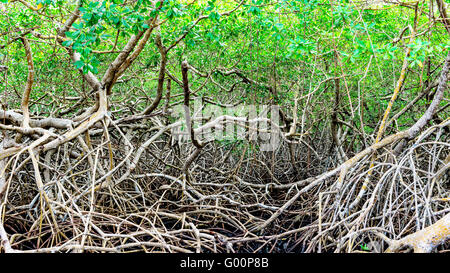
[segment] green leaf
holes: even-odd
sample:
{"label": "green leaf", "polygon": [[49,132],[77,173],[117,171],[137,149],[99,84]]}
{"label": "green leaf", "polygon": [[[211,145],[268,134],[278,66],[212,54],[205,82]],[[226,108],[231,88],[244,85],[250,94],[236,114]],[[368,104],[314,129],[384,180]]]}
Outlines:
{"label": "green leaf", "polygon": [[67,47],[73,44],[73,40],[67,40],[63,42],[62,45],[63,46]]}
{"label": "green leaf", "polygon": [[81,69],[84,65],[84,62],[80,60],[79,60],[74,63],[74,64],[77,69]]}

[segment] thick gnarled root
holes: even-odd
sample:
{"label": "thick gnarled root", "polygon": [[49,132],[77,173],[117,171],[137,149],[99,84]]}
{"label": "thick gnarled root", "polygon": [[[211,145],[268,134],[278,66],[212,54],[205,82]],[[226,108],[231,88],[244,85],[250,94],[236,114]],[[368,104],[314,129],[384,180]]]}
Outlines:
{"label": "thick gnarled root", "polygon": [[406,247],[412,247],[415,253],[429,253],[435,249],[438,246],[442,244],[447,240],[450,239],[450,213],[449,213],[432,225],[425,228],[407,236],[399,240],[389,241],[390,247],[385,251],[389,253],[396,252]]}

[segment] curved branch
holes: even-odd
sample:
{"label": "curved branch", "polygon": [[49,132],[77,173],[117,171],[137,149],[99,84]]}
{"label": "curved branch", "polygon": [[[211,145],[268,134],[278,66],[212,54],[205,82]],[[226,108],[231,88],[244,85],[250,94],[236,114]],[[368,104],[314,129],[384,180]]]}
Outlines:
{"label": "curved branch", "polygon": [[157,93],[156,97],[151,105],[144,110],[143,114],[146,115],[150,114],[150,113],[156,109],[160,102],[161,101],[164,84],[166,70],[167,58],[167,49],[162,43],[160,34],[159,31],[156,37],[155,42],[157,46],[161,56],[161,60],[160,65],[158,80]]}
{"label": "curved branch", "polygon": [[31,49],[28,40],[25,38],[21,37],[20,39],[24,46],[25,50],[28,67],[28,74],[27,81],[22,98],[21,107],[23,112],[23,116],[22,127],[27,128],[29,128],[30,117],[29,108],[29,99],[34,81],[34,66],[33,62]]}

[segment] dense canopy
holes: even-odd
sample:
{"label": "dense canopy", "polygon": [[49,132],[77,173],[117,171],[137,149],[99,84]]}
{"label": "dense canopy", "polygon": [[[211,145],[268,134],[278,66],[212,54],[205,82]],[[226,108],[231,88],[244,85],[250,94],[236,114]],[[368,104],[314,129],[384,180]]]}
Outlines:
{"label": "dense canopy", "polygon": [[258,252],[314,252],[405,251],[412,249],[417,252],[446,251],[450,236],[450,93],[447,87],[450,64],[450,21],[447,0],[343,0],[36,0],[0,0],[0,130],[0,250],[7,252]]}

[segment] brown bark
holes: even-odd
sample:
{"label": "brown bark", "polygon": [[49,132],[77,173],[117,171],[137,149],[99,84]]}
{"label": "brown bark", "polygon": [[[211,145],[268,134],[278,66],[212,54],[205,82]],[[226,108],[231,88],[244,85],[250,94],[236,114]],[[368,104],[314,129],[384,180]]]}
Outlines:
{"label": "brown bark", "polygon": [[450,34],[450,19],[448,18],[446,8],[444,2],[441,0],[436,0],[436,3],[440,14],[442,19],[442,23],[443,23],[448,33]]}

